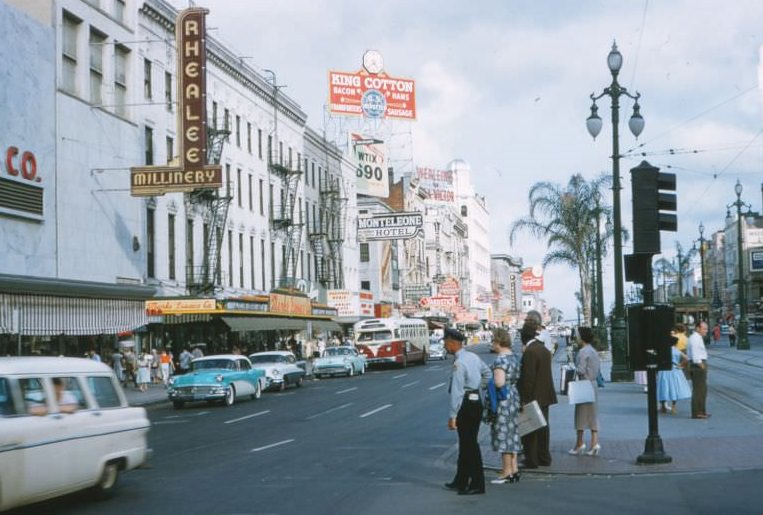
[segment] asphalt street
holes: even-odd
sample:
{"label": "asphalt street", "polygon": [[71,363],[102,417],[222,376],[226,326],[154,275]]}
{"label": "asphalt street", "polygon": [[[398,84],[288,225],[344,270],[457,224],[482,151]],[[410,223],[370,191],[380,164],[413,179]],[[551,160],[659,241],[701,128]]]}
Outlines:
{"label": "asphalt street", "polygon": [[[211,514],[390,514],[498,512],[527,513],[641,513],[656,509],[663,513],[763,513],[763,502],[758,494],[763,474],[763,389],[761,383],[763,343],[757,338],[750,353],[711,347],[710,408],[714,415],[709,421],[689,420],[685,402],[680,415],[659,418],[667,452],[674,454],[674,464],[649,467],[635,465],[635,456],[641,452],[647,427],[645,416],[646,397],[636,384],[609,384],[602,391],[602,455],[596,458],[567,457],[566,450],[574,438],[565,397],[552,410],[552,442],[554,462],[550,469],[525,473],[519,485],[488,485],[487,495],[463,497],[441,488],[453,476],[456,435],[446,429],[448,361],[403,369],[372,370],[364,376],[307,381],[302,388],[264,394],[260,400],[239,402],[232,407],[200,404],[174,411],[157,387],[143,398],[130,391],[130,399],[162,400],[147,407],[153,424],[149,442],[154,451],[153,467],[122,475],[117,495],[107,502],[93,502],[83,493],[29,507],[16,513],[141,514],[166,513]],[[496,457],[485,444],[485,463],[488,470]],[[487,362],[493,359],[483,345],[475,349]]]}

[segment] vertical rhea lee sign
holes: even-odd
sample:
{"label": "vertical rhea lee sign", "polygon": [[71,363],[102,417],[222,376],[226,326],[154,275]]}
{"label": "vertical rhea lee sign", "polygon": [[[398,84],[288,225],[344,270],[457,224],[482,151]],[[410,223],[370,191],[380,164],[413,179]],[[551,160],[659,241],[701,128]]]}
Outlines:
{"label": "vertical rhea lee sign", "polygon": [[178,105],[177,114],[179,141],[178,164],[174,166],[148,166],[131,168],[131,195],[136,196],[147,196],[162,195],[168,192],[183,192],[201,188],[218,188],[222,186],[222,173],[220,165],[208,165],[206,161],[207,142],[206,99],[206,41],[205,18],[209,10],[202,8],[194,7],[181,11],[178,15],[176,25],[177,69],[177,97]]}

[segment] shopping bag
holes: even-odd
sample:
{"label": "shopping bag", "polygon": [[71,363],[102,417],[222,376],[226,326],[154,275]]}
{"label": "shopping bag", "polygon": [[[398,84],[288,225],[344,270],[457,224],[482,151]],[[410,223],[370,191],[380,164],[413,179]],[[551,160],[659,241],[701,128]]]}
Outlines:
{"label": "shopping bag", "polygon": [[518,431],[520,436],[524,436],[546,426],[547,422],[543,414],[537,401],[532,401],[524,406],[520,412],[518,418]]}
{"label": "shopping bag", "polygon": [[568,394],[569,404],[593,403],[595,399],[593,385],[591,381],[584,379],[568,382]]}
{"label": "shopping bag", "polygon": [[570,365],[562,365],[560,373],[560,393],[563,395],[567,395],[567,387],[568,383],[574,380],[575,371],[575,367]]}

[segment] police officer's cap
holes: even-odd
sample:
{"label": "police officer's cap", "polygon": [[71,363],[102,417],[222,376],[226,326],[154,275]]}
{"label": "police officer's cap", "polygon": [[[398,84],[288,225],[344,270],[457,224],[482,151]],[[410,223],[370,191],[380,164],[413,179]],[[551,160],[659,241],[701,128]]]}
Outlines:
{"label": "police officer's cap", "polygon": [[455,329],[449,328],[444,328],[444,339],[449,339],[457,341],[461,343],[465,340],[464,335],[459,331]]}

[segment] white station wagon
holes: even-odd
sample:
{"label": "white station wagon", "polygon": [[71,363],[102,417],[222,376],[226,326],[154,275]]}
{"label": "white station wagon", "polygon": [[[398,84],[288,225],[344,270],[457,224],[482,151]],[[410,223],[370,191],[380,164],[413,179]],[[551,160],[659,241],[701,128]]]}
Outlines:
{"label": "white station wagon", "polygon": [[148,459],[147,436],[150,425],[144,408],[130,407],[111,368],[102,363],[80,358],[10,357],[0,359],[0,511],[10,508],[40,501],[90,487],[97,497],[107,497],[114,489],[120,472],[135,469]]}

